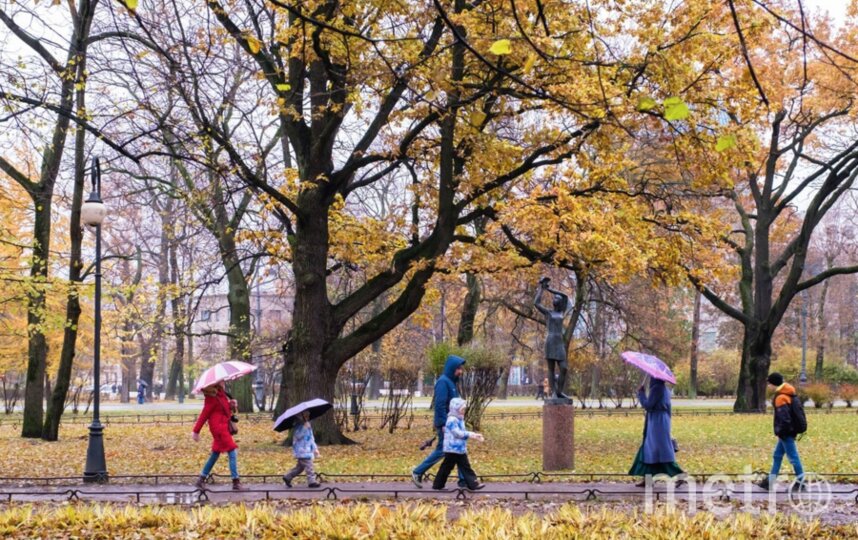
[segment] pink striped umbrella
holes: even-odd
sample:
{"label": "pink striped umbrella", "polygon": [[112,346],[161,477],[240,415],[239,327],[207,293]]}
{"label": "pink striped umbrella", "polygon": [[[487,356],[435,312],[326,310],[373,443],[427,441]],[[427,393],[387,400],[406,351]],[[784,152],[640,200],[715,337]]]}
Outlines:
{"label": "pink striped umbrella", "polygon": [[204,388],[208,387],[223,381],[228,381],[236,379],[248,374],[256,370],[257,366],[241,361],[227,361],[216,364],[204,371],[199,378],[193,390],[194,393],[198,393]]}

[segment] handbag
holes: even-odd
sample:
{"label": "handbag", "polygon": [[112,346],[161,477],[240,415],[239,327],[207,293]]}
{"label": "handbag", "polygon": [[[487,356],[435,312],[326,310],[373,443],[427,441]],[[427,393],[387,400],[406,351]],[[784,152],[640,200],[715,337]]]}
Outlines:
{"label": "handbag", "polygon": [[239,431],[237,425],[238,418],[232,412],[231,407],[226,407],[228,408],[224,411],[231,416],[228,421],[228,433],[231,435],[236,435]]}
{"label": "handbag", "polygon": [[675,453],[680,451],[677,441],[675,438],[672,438],[671,440],[673,448],[673,449]]}

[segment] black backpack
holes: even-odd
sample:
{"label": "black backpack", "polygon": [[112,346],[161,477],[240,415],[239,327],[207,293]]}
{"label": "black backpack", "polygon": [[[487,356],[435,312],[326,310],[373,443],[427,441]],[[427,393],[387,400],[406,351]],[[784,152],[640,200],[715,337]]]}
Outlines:
{"label": "black backpack", "polygon": [[794,430],[796,434],[804,434],[807,430],[808,427],[806,415],[803,407],[802,400],[797,396],[792,396],[790,407],[790,412],[793,423]]}

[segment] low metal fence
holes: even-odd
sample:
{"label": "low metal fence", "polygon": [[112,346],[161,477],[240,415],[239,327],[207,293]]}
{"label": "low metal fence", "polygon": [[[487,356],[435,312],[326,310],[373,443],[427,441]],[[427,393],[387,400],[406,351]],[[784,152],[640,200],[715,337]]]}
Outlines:
{"label": "low metal fence", "polygon": [[[127,414],[102,416],[101,420],[104,425],[139,424],[180,424],[195,423],[198,413],[165,413],[163,414]],[[627,417],[644,415],[643,408],[622,408],[588,409],[575,408],[576,417],[587,417],[616,416]],[[698,408],[673,408],[672,416],[710,416],[755,415],[763,414],[756,412],[744,412],[738,413],[728,409]],[[484,413],[483,420],[530,419],[542,418],[542,410],[534,411],[493,411]],[[858,414],[858,408],[825,408],[819,409],[809,408],[805,410],[809,415],[822,414]],[[269,413],[243,413],[238,415],[242,420],[253,423],[274,422]],[[62,423],[66,425],[87,425],[91,423],[91,417],[84,416],[64,417]],[[431,422],[433,417],[430,411],[415,411],[413,422]],[[20,426],[21,418],[16,416],[6,417],[0,416],[0,426],[7,425]],[[361,421],[372,422],[381,422],[384,417],[380,414],[372,412],[361,416]]]}

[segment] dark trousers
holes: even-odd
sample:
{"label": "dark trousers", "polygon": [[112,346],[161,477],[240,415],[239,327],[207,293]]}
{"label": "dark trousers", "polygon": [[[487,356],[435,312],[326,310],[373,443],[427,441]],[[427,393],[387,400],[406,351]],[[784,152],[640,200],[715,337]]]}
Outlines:
{"label": "dark trousers", "polygon": [[443,461],[437,473],[433,482],[433,489],[443,489],[450,474],[454,466],[457,467],[459,475],[465,482],[468,488],[473,489],[478,485],[477,477],[469,462],[468,454],[445,453]]}

